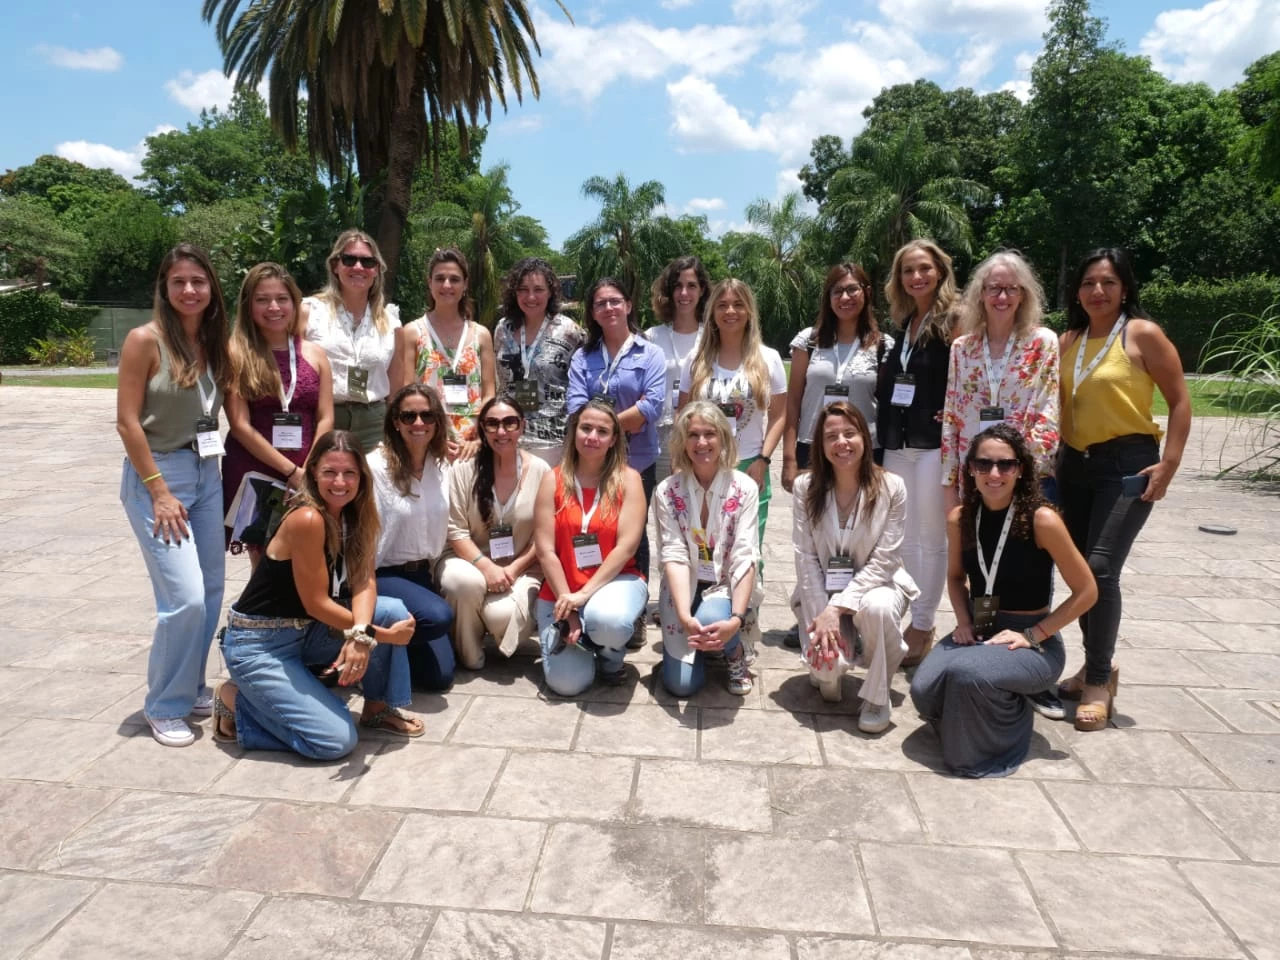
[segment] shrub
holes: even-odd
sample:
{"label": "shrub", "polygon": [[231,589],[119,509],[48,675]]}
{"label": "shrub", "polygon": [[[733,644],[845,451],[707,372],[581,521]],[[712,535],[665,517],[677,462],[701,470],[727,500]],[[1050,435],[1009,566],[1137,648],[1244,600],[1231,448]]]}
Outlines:
{"label": "shrub", "polygon": [[[1179,283],[1158,281],[1146,285],[1141,292],[1143,306],[1158,321],[1178,350],[1185,370],[1199,369],[1205,346],[1212,336],[1222,336],[1245,330],[1280,297],[1280,278],[1263,275],[1252,275],[1229,280],[1211,281],[1200,279]],[[1222,357],[1205,357],[1204,371],[1217,372],[1226,368]]]}
{"label": "shrub", "polygon": [[[74,341],[74,346],[67,348],[82,358],[87,344],[88,360],[75,359],[76,365],[91,362],[94,342],[85,329],[99,308],[64,305],[56,293],[27,290],[0,296],[0,363],[24,363],[32,359],[44,364],[45,351],[39,347],[40,342],[61,339]],[[39,356],[30,352],[30,347],[37,347]]]}
{"label": "shrub", "polygon": [[1248,432],[1249,456],[1222,469],[1220,475],[1239,470],[1251,479],[1275,479],[1280,471],[1280,400],[1276,399],[1280,391],[1280,299],[1256,316],[1232,315],[1224,317],[1215,327],[1205,349],[1204,365],[1229,370],[1234,378],[1229,382],[1225,396],[1260,422]]}

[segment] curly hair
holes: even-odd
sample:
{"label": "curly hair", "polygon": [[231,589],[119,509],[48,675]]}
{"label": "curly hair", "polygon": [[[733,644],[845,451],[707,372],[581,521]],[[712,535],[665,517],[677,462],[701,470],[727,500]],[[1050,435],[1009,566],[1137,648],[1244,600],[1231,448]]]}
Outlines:
{"label": "curly hair", "polygon": [[976,543],[974,524],[977,510],[983,501],[976,483],[972,481],[972,466],[980,446],[987,440],[995,440],[1006,444],[1011,448],[1021,467],[1015,483],[1011,508],[1015,512],[1010,534],[1018,539],[1034,540],[1034,517],[1037,509],[1048,504],[1040,492],[1034,460],[1022,435],[1014,428],[1003,422],[980,432],[969,445],[964,464],[964,473],[971,478],[966,482],[960,517],[961,543],[964,549],[972,548]]}
{"label": "curly hair", "polygon": [[651,289],[651,306],[655,317],[659,323],[672,323],[675,313],[674,292],[680,276],[685,270],[694,270],[701,292],[695,308],[695,314],[698,321],[702,321],[711,289],[711,283],[708,272],[699,257],[692,255],[680,257],[670,262],[653,282]]}
{"label": "curly hair", "polygon": [[525,319],[519,303],[518,288],[525,278],[531,274],[540,275],[546,284],[548,291],[548,299],[545,316],[548,319],[556,316],[560,309],[561,288],[556,272],[552,265],[543,258],[527,257],[516,262],[505,275],[502,289],[503,320],[513,330],[518,329]]}

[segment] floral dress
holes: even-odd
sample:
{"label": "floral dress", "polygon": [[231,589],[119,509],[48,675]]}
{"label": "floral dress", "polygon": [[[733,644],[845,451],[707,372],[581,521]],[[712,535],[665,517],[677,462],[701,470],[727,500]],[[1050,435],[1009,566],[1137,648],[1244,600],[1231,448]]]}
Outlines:
{"label": "floral dress", "polygon": [[[432,336],[426,315],[415,322],[418,333],[415,372],[417,381],[436,390],[444,406],[452,440],[470,441],[478,439],[477,419],[482,393],[482,376],[475,322],[467,321],[459,347],[452,354]],[[466,402],[450,403],[443,377],[457,375],[465,379]]]}
{"label": "floral dress", "polygon": [[1020,432],[1027,442],[1039,476],[1052,476],[1059,439],[1059,350],[1057,336],[1042,327],[1016,341],[994,395],[987,379],[985,338],[981,335],[971,334],[957,338],[951,348],[947,391],[943,415],[941,449],[944,486],[955,485],[971,439],[981,431],[980,411],[985,407],[998,406],[1003,408],[1004,421]]}

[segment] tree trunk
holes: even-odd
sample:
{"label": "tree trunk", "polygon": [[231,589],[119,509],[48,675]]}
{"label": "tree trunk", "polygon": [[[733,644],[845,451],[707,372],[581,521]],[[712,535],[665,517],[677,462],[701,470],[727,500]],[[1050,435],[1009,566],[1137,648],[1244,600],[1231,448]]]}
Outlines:
{"label": "tree trunk", "polygon": [[393,109],[391,121],[391,137],[388,155],[382,208],[378,222],[377,241],[388,267],[384,286],[388,300],[393,299],[400,260],[403,231],[409,210],[414,176],[422,157],[425,131],[425,101],[422,87],[415,84],[410,101]]}

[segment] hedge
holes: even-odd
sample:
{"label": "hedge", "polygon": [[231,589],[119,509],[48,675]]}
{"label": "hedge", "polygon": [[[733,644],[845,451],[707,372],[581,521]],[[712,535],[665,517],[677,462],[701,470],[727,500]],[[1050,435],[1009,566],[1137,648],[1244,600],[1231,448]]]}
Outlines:
{"label": "hedge", "polygon": [[85,329],[98,311],[98,307],[81,307],[64,304],[56,293],[24,290],[0,296],[0,363],[24,364],[30,362],[26,350],[34,341],[48,337],[51,333],[72,332]]}
{"label": "hedge", "polygon": [[1153,282],[1143,287],[1141,294],[1143,306],[1162,326],[1178,350],[1185,370],[1199,370],[1202,350],[1220,319],[1231,317],[1218,328],[1219,334],[1241,330],[1252,326],[1252,319],[1274,303],[1280,302],[1280,278],[1264,275],[1251,275],[1224,281],[1193,280],[1183,283]]}

